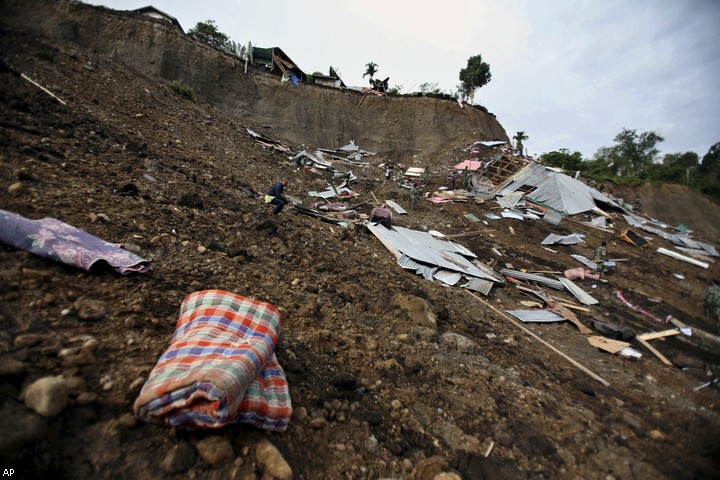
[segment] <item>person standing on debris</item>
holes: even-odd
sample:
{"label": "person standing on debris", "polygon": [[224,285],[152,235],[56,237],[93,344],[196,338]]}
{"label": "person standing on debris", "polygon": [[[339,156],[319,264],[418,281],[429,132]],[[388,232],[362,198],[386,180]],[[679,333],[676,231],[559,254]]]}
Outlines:
{"label": "person standing on debris", "polygon": [[414,184],[413,184],[411,189],[410,192],[411,210],[415,209],[417,203],[417,199],[420,194],[420,192]]}
{"label": "person standing on debris", "polygon": [[288,181],[285,179],[281,180],[272,185],[265,196],[265,204],[271,204],[275,206],[273,213],[275,215],[279,214],[283,209],[283,208],[288,202],[287,198],[283,194],[286,186],[288,185]]}
{"label": "person standing on debris", "polygon": [[708,320],[715,321],[720,328],[720,280],[714,279],[709,287],[705,291],[703,296],[704,310],[705,316]]}
{"label": "person standing on debris", "polygon": [[425,169],[422,178],[422,185],[427,185],[429,181],[430,175],[429,167],[425,167]]}
{"label": "person standing on debris", "polygon": [[462,185],[464,189],[470,191],[471,189],[471,173],[469,169],[470,168],[466,166],[462,173],[461,178]]}
{"label": "person standing on debris", "polygon": [[457,171],[453,171],[450,177],[451,190],[455,190],[456,189],[456,185],[459,174]]}
{"label": "person standing on debris", "polygon": [[600,273],[601,277],[602,277],[604,270],[604,263],[607,258],[607,254],[606,241],[602,241],[600,246],[597,247],[595,251],[593,260],[596,264],[596,268],[593,272]]}

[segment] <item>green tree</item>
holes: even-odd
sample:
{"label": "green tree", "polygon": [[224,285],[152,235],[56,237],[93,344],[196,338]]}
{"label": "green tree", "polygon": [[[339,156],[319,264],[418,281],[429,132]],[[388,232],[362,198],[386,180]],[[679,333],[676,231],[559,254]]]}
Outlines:
{"label": "green tree", "polygon": [[190,37],[204,42],[220,50],[233,54],[237,54],[237,44],[231,41],[229,36],[219,31],[214,20],[208,20],[204,22],[199,22],[187,32]]}
{"label": "green tree", "polygon": [[693,185],[702,192],[713,197],[717,200],[720,200],[720,141],[709,149],[708,153],[704,155],[702,161],[697,169],[696,179]]}
{"label": "green tree", "polygon": [[425,94],[430,93],[437,94],[442,93],[442,90],[438,87],[438,83],[436,82],[426,82],[419,85],[419,89],[421,93]]}
{"label": "green tree", "polygon": [[693,176],[699,164],[699,156],[694,152],[687,152],[683,153],[678,153],[666,154],[663,159],[661,164],[653,165],[652,168],[648,168],[648,179],[657,180],[685,184],[689,184],[691,176]]}
{"label": "green tree", "polygon": [[567,170],[577,171],[583,169],[583,155],[578,151],[571,153],[569,149],[565,148],[562,148],[558,151],[554,151],[547,153],[543,153],[540,157],[541,161],[544,165],[561,168]]}
{"label": "green tree", "polygon": [[490,82],[491,78],[490,65],[482,60],[481,54],[469,58],[467,62],[467,67],[460,70],[459,74],[459,78],[461,82],[460,91],[464,97],[472,101],[475,93],[478,89]]}
{"label": "green tree", "polygon": [[374,76],[378,71],[378,67],[379,68],[377,64],[373,62],[370,62],[366,64],[366,72],[363,74],[363,78],[368,75],[370,78],[369,80],[372,85]]}
{"label": "green tree", "polygon": [[641,178],[646,178],[659,152],[657,145],[665,139],[653,131],[638,134],[636,130],[625,129],[614,138],[616,145],[609,147],[601,147],[594,156],[597,165],[602,165],[610,174],[618,176],[635,176]]}
{"label": "green tree", "polygon": [[520,153],[522,156],[523,148],[523,142],[528,139],[529,139],[528,135],[523,131],[518,131],[514,137],[513,138],[516,142],[516,148]]}

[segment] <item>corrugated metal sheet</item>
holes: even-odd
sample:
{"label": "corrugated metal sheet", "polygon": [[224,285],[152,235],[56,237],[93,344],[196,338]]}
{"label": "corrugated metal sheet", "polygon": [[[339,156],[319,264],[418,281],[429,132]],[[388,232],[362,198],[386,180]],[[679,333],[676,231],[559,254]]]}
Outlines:
{"label": "corrugated metal sheet", "polygon": [[716,257],[720,256],[714,245],[704,242],[700,241],[696,241],[697,244],[701,247],[709,254],[712,256]]}
{"label": "corrugated metal sheet", "polygon": [[522,199],[524,192],[516,191],[503,196],[504,197],[498,197],[496,200],[499,205],[505,208],[512,208],[516,206]]}
{"label": "corrugated metal sheet", "polygon": [[561,173],[554,172],[537,163],[531,163],[505,182],[498,190],[498,196],[504,196],[517,190],[524,185],[538,187],[532,192],[525,195],[525,197],[560,212],[564,212],[571,215],[588,211],[596,208],[595,201],[599,201],[620,207],[617,203],[609,199],[595,189],[589,187],[580,181]]}
{"label": "corrugated metal sheet", "polygon": [[562,219],[563,218],[561,214],[549,208],[543,217],[543,220],[553,225],[558,225]]}
{"label": "corrugated metal sheet", "polygon": [[416,271],[421,265],[406,255],[402,255],[397,261],[398,265],[405,269],[410,270]]}
{"label": "corrugated metal sheet", "polygon": [[421,264],[415,261],[406,255],[402,255],[400,259],[396,262],[404,269],[411,270],[429,280],[434,280],[434,275],[438,268],[436,267]]}
{"label": "corrugated metal sheet", "polygon": [[385,200],[385,203],[392,208],[399,214],[406,214],[409,213],[398,204],[395,201],[391,200]]}
{"label": "corrugated metal sheet", "polygon": [[506,310],[506,312],[514,316],[523,322],[527,323],[530,322],[544,323],[564,321],[567,319],[556,313],[548,310]]}
{"label": "corrugated metal sheet", "polygon": [[434,279],[441,281],[446,284],[452,286],[456,284],[461,280],[462,276],[460,273],[454,272],[447,270],[442,269],[438,269],[434,274]]}
{"label": "corrugated metal sheet", "polygon": [[558,277],[558,278],[571,293],[582,303],[586,305],[592,305],[597,304],[600,302],[590,295],[575,284],[571,280],[566,278],[562,278]]}
{"label": "corrugated metal sheet", "polygon": [[494,282],[488,280],[480,279],[472,279],[463,287],[471,290],[476,291],[482,294],[487,296],[490,292],[493,286],[494,286]]}
{"label": "corrugated metal sheet", "polygon": [[607,228],[607,221],[606,217],[603,216],[599,216],[592,219],[591,223],[596,226],[603,228]]}
{"label": "corrugated metal sheet", "polygon": [[[476,258],[474,254],[461,245],[435,238],[428,233],[397,227],[390,229],[369,225],[368,227],[383,244],[400,260],[403,255],[422,265],[432,268],[437,267],[470,277],[483,278],[498,281],[496,277],[488,274],[482,269],[477,266],[470,260]],[[402,259],[402,265],[409,265],[408,260]]]}
{"label": "corrugated metal sheet", "polygon": [[597,264],[594,262],[581,255],[573,254],[572,253],[571,257],[589,268],[589,269],[593,270],[597,268]]}
{"label": "corrugated metal sheet", "polygon": [[634,227],[638,227],[642,225],[643,225],[643,220],[631,214],[624,214],[623,216],[627,223],[630,225]]}
{"label": "corrugated metal sheet", "polygon": [[551,245],[556,243],[564,245],[570,245],[579,243],[584,241],[578,234],[564,235],[559,235],[550,233],[540,244],[547,245]]}
{"label": "corrugated metal sheet", "polygon": [[564,286],[562,282],[540,275],[532,274],[509,269],[504,269],[500,272],[506,276],[510,276],[519,279],[533,282],[540,283],[554,289],[563,290]]}

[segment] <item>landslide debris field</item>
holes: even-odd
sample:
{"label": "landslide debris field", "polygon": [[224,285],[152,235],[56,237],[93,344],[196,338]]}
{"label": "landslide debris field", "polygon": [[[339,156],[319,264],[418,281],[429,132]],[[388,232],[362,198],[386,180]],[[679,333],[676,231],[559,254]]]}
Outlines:
{"label": "landslide debris field", "polygon": [[[321,174],[293,169],[286,153],[260,146],[242,127],[249,126],[299,151],[305,147],[285,141],[251,118],[232,117],[198,99],[194,102],[174,95],[161,79],[138,74],[117,59],[89,55],[79,46],[11,30],[0,31],[3,62],[42,84],[68,104],[61,105],[44,92],[7,70],[0,73],[0,207],[33,219],[54,217],[110,242],[122,244],[153,263],[149,273],[122,276],[102,267],[88,273],[10,248],[0,247],[0,466],[14,469],[15,478],[274,478],[257,447],[267,440],[276,447],[298,479],[450,478],[667,479],[717,478],[720,471],[720,397],[714,387],[696,388],[718,377],[720,357],[711,339],[718,327],[702,318],[701,292],[718,272],[717,261],[706,270],[654,252],[673,245],[657,236],[643,249],[618,239],[623,220],[612,234],[564,219],[557,227],[541,221],[505,219],[475,223],[463,216],[500,212],[495,202],[435,205],[422,199],[408,215],[394,217],[397,225],[452,234],[480,231],[480,235],[455,238],[485,262],[532,271],[561,271],[580,266],[570,254],[592,255],[595,246],[606,239],[610,258],[622,258],[605,282],[575,281],[601,302],[575,314],[586,327],[594,320],[630,327],[638,334],[674,328],[627,308],[612,293],[618,289],[631,303],[661,319],[671,316],[707,335],[679,335],[649,342],[674,364],[668,367],[639,342],[632,343],[642,359],[615,357],[592,346],[571,322],[524,324],[526,328],[609,383],[605,386],[492,310],[526,308],[519,302],[533,299],[511,285],[495,288],[481,302],[460,287],[445,287],[401,268],[380,241],[360,225],[345,228],[296,212],[291,206],[274,218],[260,196],[281,176],[290,180],[288,193],[309,203],[308,191],[326,188]],[[155,362],[169,344],[183,297],[202,289],[222,289],[272,303],[283,313],[284,331],[275,353],[287,376],[295,414],[284,433],[270,433],[241,425],[192,433],[138,421],[132,414],[132,404]],[[394,199],[409,210],[409,191],[383,179],[382,163],[391,160],[432,169],[429,193],[444,185],[449,168],[476,132],[462,132],[438,151],[414,155],[379,151],[367,168],[354,168],[357,211],[368,214],[375,200]],[[70,387],[69,403],[58,415],[45,418],[26,407],[21,397],[24,387],[46,376],[63,376]],[[584,233],[586,243],[542,249],[539,243],[549,234]],[[81,319],[78,310],[90,302],[104,313]],[[567,291],[560,298],[575,301]]]}

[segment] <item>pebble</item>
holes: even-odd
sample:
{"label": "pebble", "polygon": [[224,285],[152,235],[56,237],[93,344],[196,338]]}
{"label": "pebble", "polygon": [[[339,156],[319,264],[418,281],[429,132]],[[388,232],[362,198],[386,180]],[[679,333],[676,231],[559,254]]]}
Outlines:
{"label": "pebble", "polygon": [[142,250],[141,247],[133,243],[128,242],[124,242],[122,246],[124,249],[130,252],[135,254],[139,254]]}
{"label": "pebble", "polygon": [[375,436],[373,435],[372,435],[366,439],[364,443],[364,447],[366,451],[370,453],[374,453],[377,450],[379,443]]}
{"label": "pebble", "polygon": [[13,346],[19,349],[26,348],[30,348],[37,345],[47,339],[48,337],[47,335],[37,334],[23,334],[19,335],[14,339]]}
{"label": "pebble", "polygon": [[96,393],[92,392],[84,392],[77,396],[76,401],[76,405],[89,405],[96,402],[98,397]]}
{"label": "pebble", "polygon": [[231,445],[228,439],[224,437],[212,436],[200,440],[197,444],[197,449],[200,456],[208,463],[214,466],[231,462],[234,458],[234,453]]}
{"label": "pebble", "polygon": [[302,422],[308,417],[308,413],[306,408],[301,406],[295,409],[294,410],[293,415],[298,422]]}
{"label": "pebble", "polygon": [[293,287],[294,286],[297,286],[300,282],[301,281],[300,278],[294,278],[291,283]]}
{"label": "pebble", "polygon": [[99,342],[98,340],[94,338],[89,338],[91,339],[86,340],[82,346],[82,349],[86,349],[92,351],[93,351],[99,346]]}
{"label": "pebble", "polygon": [[82,298],[75,301],[74,306],[78,313],[78,319],[86,321],[96,321],[101,320],[107,315],[107,308],[104,301],[87,299]]}
{"label": "pebble", "polygon": [[649,432],[649,436],[654,440],[664,441],[666,439],[666,435],[662,432],[658,430],[653,430]]}
{"label": "pebble", "polygon": [[181,442],[171,447],[160,464],[161,468],[168,473],[174,473],[188,470],[195,462],[197,456],[195,450],[187,442]]}
{"label": "pebble", "polygon": [[36,381],[25,390],[24,397],[24,401],[27,406],[42,416],[47,417],[52,417],[58,415],[66,406],[68,402],[69,393],[66,381],[61,377],[45,377]]}
{"label": "pebble", "polygon": [[77,354],[68,355],[64,358],[62,363],[64,367],[79,367],[87,365],[93,365],[97,363],[96,359],[92,352],[93,351],[81,349]]}
{"label": "pebble", "polygon": [[9,376],[18,376],[24,373],[25,367],[24,363],[20,361],[10,358],[5,357],[0,359],[0,377]]}
{"label": "pebble", "polygon": [[130,392],[133,392],[143,386],[146,380],[145,378],[141,376],[136,379],[130,384],[129,389]]}
{"label": "pebble", "polygon": [[263,473],[263,479],[272,480],[292,480],[293,476],[292,469],[279,451],[268,440],[262,440],[257,446],[255,454],[256,461],[258,465]]}
{"label": "pebble", "polygon": [[8,187],[8,193],[13,196],[18,196],[24,191],[25,187],[24,183],[22,182],[15,182]]}
{"label": "pebble", "polygon": [[321,429],[325,427],[328,423],[327,420],[323,417],[316,417],[311,420],[309,424],[311,428],[316,429]]}
{"label": "pebble", "polygon": [[127,428],[133,428],[138,425],[139,420],[136,416],[130,413],[125,413],[119,418],[118,423],[121,426]]}
{"label": "pebble", "polygon": [[66,378],[66,383],[68,391],[71,395],[79,395],[85,391],[87,387],[85,380],[80,377],[74,376]]}

